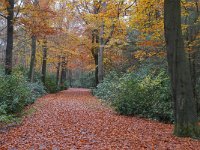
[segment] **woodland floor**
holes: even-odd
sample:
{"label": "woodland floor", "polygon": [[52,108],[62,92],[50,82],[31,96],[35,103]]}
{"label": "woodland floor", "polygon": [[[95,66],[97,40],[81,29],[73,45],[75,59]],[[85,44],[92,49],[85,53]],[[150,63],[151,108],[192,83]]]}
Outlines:
{"label": "woodland floor", "polygon": [[0,150],[46,150],[75,150],[79,149],[86,150],[120,150],[124,149],[131,150],[140,150],[145,149],[154,150],[152,149],[163,150],[165,149],[170,150],[200,150],[200,142],[198,141],[187,138],[177,138],[172,135],[173,126],[168,124],[164,124],[148,120],[135,117],[127,117],[118,115],[105,105],[91,95],[89,90],[85,89],[69,89],[69,90],[54,94],[47,95],[39,99],[30,109],[35,109],[35,112],[25,117],[21,125],[14,127],[9,130],[0,133]]}

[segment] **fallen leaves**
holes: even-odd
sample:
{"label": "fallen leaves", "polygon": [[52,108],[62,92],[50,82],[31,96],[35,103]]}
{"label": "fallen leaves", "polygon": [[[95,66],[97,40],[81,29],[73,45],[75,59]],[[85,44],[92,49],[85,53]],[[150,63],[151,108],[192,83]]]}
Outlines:
{"label": "fallen leaves", "polygon": [[69,150],[67,149],[75,150],[79,149],[88,150],[107,150],[111,149],[115,150],[128,149],[126,150],[139,149],[156,149],[163,150],[161,149],[176,150],[196,150],[200,149],[200,142],[198,141],[187,138],[178,138],[173,136],[172,133],[173,126],[168,124],[164,124],[149,120],[133,117],[119,116],[107,107],[90,94],[89,90],[85,89],[69,89],[69,90],[61,92],[57,94],[50,94],[39,99],[32,107],[38,110],[33,114],[25,118],[21,126],[16,127],[5,133],[0,133],[0,149],[3,150],[11,149],[24,150],[31,149],[35,150],[38,149],[47,150],[51,149],[58,150]]}

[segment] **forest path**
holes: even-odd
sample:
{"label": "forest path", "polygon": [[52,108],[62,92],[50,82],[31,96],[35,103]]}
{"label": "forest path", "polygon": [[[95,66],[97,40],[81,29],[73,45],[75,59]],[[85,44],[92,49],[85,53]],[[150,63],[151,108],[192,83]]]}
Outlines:
{"label": "forest path", "polygon": [[35,108],[37,111],[33,114],[26,117],[21,125],[10,129],[4,133],[0,133],[0,150],[46,150],[79,150],[77,149],[86,150],[120,150],[125,149],[129,150],[156,149],[160,150],[164,149],[173,150],[189,150],[193,149],[197,150],[200,149],[200,142],[186,138],[177,138],[172,135],[172,125],[169,125],[135,117],[127,117],[118,115],[105,105],[91,95],[90,90],[84,89],[69,89],[69,90],[54,94],[47,95],[39,99],[31,108]]}

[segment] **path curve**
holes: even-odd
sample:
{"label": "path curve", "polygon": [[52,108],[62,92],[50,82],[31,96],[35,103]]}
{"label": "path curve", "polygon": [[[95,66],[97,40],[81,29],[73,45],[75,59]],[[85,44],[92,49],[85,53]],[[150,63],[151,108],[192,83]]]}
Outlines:
{"label": "path curve", "polygon": [[200,149],[200,142],[186,138],[177,138],[172,135],[172,126],[170,125],[160,123],[153,121],[132,117],[119,116],[109,108],[107,107],[94,97],[93,97],[88,89],[69,89],[69,90],[54,94],[47,95],[39,99],[32,107],[38,110],[35,113],[26,117],[21,125],[10,130],[4,133],[0,133],[0,150],[68,150],[124,150],[140,150],[144,149],[171,150],[196,150]]}

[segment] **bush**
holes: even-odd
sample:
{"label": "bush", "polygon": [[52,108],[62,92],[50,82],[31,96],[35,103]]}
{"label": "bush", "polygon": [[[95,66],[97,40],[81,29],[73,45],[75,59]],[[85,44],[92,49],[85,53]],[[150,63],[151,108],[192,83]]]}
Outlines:
{"label": "bush", "polygon": [[44,88],[41,84],[37,83],[29,83],[23,75],[23,73],[19,71],[15,71],[17,72],[13,72],[13,74],[8,76],[2,75],[0,77],[0,116],[8,114],[7,115],[11,114],[20,113],[24,108],[27,105],[34,102],[37,98],[45,93]]}
{"label": "bush", "polygon": [[56,76],[53,74],[48,74],[47,76],[46,74],[45,85],[46,91],[49,93],[55,93],[59,91],[59,87],[57,85],[56,80]]}
{"label": "bush", "polygon": [[110,101],[112,106],[121,114],[126,115],[138,115],[138,116],[150,118],[166,122],[173,122],[174,120],[171,105],[171,99],[169,85],[169,79],[167,75],[166,71],[153,68],[149,69],[143,68],[134,73],[128,73],[120,77],[117,74],[113,73],[106,77],[103,83],[99,84],[96,90],[94,91],[95,95],[103,99]]}
{"label": "bush", "polygon": [[57,82],[56,79],[56,75],[52,74],[48,74],[46,77],[45,84],[46,91],[49,93],[55,93],[59,91],[68,89],[69,85],[68,81],[65,81],[63,85],[58,86],[56,82]]}
{"label": "bush", "polygon": [[45,88],[41,82],[36,82],[34,83],[29,83],[28,88],[29,86],[29,90],[30,90],[32,95],[31,98],[30,98],[26,100],[26,104],[29,104],[34,103],[37,98],[42,96],[42,95],[46,94]]}
{"label": "bush", "polygon": [[112,101],[117,98],[117,94],[115,94],[122,90],[124,89],[121,89],[121,84],[119,84],[122,79],[119,74],[113,71],[114,72],[110,72],[104,79],[103,83],[99,84],[96,89],[93,90],[94,95],[96,95],[96,96],[101,98],[102,99]]}
{"label": "bush", "polygon": [[7,113],[14,113],[21,112],[21,111],[24,107],[26,103],[26,100],[30,98],[31,97],[31,93],[29,90],[28,84],[24,77],[20,74],[15,74],[11,76],[1,76],[0,79],[1,84],[0,87],[0,104],[2,105],[6,105],[6,107],[5,109]]}
{"label": "bush", "polygon": [[4,69],[2,65],[0,65],[0,76],[4,75]]}
{"label": "bush", "polygon": [[95,87],[95,77],[94,72],[83,72],[85,73],[81,74],[80,79],[80,87],[85,88],[91,88]]}

